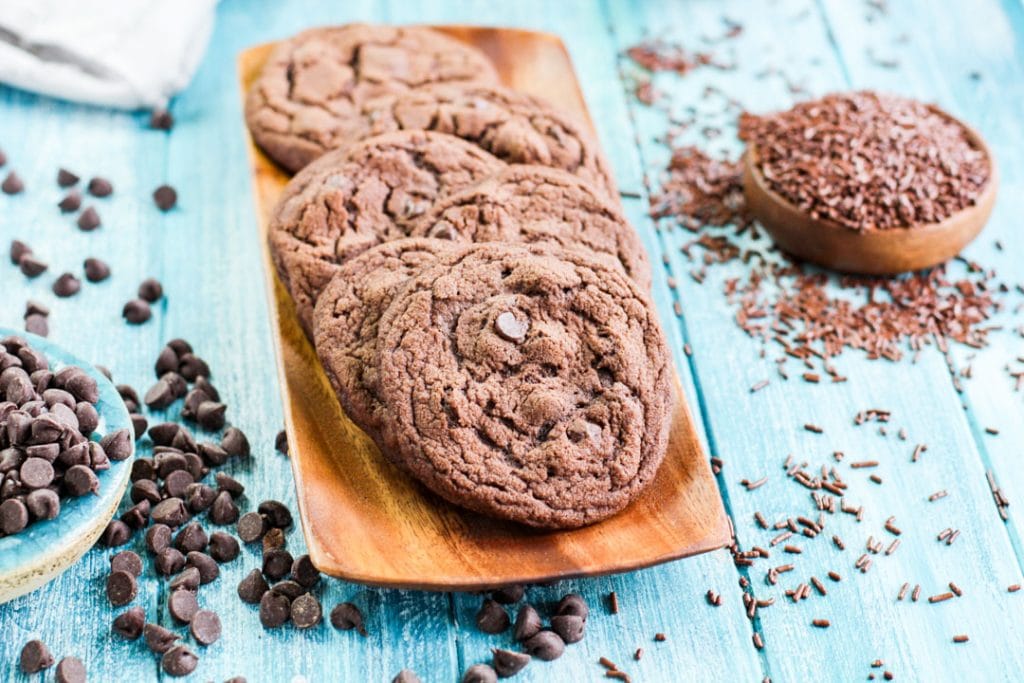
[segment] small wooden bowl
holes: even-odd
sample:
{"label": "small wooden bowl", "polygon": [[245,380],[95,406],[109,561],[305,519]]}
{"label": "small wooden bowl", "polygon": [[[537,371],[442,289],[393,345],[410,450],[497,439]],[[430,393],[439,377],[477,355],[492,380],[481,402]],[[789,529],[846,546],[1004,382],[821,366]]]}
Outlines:
{"label": "small wooden bowl", "polygon": [[944,262],[955,256],[981,232],[992,211],[998,189],[998,171],[990,150],[980,135],[970,127],[936,107],[931,107],[934,111],[963,127],[970,141],[987,156],[991,170],[989,180],[974,204],[942,221],[910,228],[858,231],[829,220],[812,218],[769,187],[759,168],[756,146],[748,145],[743,161],[743,181],[745,198],[750,211],[761,223],[779,247],[798,258],[833,270],[868,275],[889,275],[927,268]]}
{"label": "small wooden bowl", "polygon": [[[53,579],[81,558],[94,544],[116,511],[129,481],[134,452],[134,441],[132,454],[122,461],[112,462],[109,469],[98,473],[100,484],[99,494],[61,500],[61,513],[53,520],[36,522],[20,533],[0,539],[0,605],[38,588]],[[107,434],[132,425],[124,403],[113,384],[90,364],[70,354],[42,338],[22,332],[0,328],[0,339],[12,334],[28,339],[33,347],[46,354],[54,370],[69,365],[79,366],[98,383],[100,398],[97,408],[99,424],[92,438],[97,440]]]}

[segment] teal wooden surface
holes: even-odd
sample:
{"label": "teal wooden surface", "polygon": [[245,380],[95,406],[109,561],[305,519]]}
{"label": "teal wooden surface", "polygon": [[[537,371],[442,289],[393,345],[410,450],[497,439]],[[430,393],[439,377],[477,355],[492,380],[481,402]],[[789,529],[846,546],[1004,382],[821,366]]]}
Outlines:
{"label": "teal wooden surface", "polygon": [[[793,97],[782,78],[756,78],[768,65],[781,68],[811,93],[875,86],[936,101],[980,128],[998,157],[1003,183],[992,222],[966,255],[994,268],[1009,283],[1024,282],[1019,217],[1024,209],[1024,132],[1024,6],[1017,0],[951,3],[893,0],[885,17],[851,0],[748,2],[483,2],[293,3],[224,1],[208,54],[194,82],[172,105],[178,124],[171,135],[146,129],[146,117],[66,104],[0,88],[0,145],[29,188],[23,197],[0,196],[0,245],[20,237],[50,262],[50,272],[33,282],[0,265],[0,325],[18,326],[27,297],[52,304],[51,339],[112,369],[117,380],[145,389],[152,381],[152,361],[162,341],[184,335],[209,362],[233,422],[250,434],[256,456],[227,468],[247,485],[247,506],[272,497],[294,504],[288,462],[272,448],[282,421],[235,77],[235,55],[243,48],[316,24],[354,20],[507,25],[557,32],[569,47],[595,121],[622,188],[642,195],[624,203],[655,263],[669,260],[654,295],[708,450],[726,461],[719,482],[742,548],[766,544],[773,533],[756,528],[751,515],[758,509],[770,520],[815,512],[807,491],[785,479],[781,464],[789,452],[813,466],[830,462],[833,450],[880,461],[881,487],[842,463],[838,466],[851,485],[850,499],[866,508],[862,523],[847,515],[829,516],[824,537],[802,540],[795,570],[773,587],[764,581],[767,568],[787,561],[779,551],[748,569],[737,569],[725,551],[626,575],[529,589],[529,599],[546,606],[570,589],[582,592],[593,605],[587,638],[554,663],[533,662],[516,680],[571,681],[602,679],[598,657],[607,656],[638,681],[713,680],[744,681],[865,680],[877,658],[901,680],[1020,680],[1024,673],[1022,593],[1008,594],[1005,587],[1021,581],[1022,538],[1014,506],[1006,525],[998,517],[984,474],[991,469],[1012,502],[1024,500],[1024,476],[1018,463],[1024,435],[1024,399],[1003,366],[1024,354],[1016,296],[997,319],[1005,327],[982,352],[953,348],[956,366],[973,368],[959,395],[941,354],[930,348],[914,363],[870,362],[848,353],[838,363],[849,382],[817,385],[776,379],[772,353],[760,360],[759,345],[737,329],[721,293],[723,281],[743,271],[732,264],[711,269],[703,286],[692,281],[680,246],[690,237],[646,218],[647,193],[655,188],[668,154],[656,141],[668,124],[662,111],[633,103],[627,89],[634,68],[618,54],[646,35],[666,36],[698,50],[703,36],[721,35],[723,15],[744,23],[744,35],[712,49],[740,65],[735,71],[704,69],[655,79],[679,111],[692,104],[711,117],[718,104],[701,96],[711,83],[756,112],[788,106]],[[310,680],[387,681],[403,666],[417,670],[425,681],[457,681],[461,671],[510,641],[477,633],[472,623],[479,596],[374,590],[329,580],[318,590],[326,606],[352,599],[368,614],[368,639],[322,626],[307,632],[262,630],[254,609],[237,601],[234,586],[259,558],[247,549],[199,598],[223,616],[225,638],[205,651],[193,680],[221,680],[240,673],[252,681]],[[20,645],[30,637],[43,637],[56,655],[75,654],[85,661],[93,680],[150,680],[160,671],[142,644],[111,639],[103,583],[109,552],[95,549],[50,587],[0,607],[0,679],[26,680],[14,671]],[[105,223],[95,234],[81,233],[52,207],[61,196],[53,180],[58,166],[111,178],[116,195],[93,200]],[[110,260],[113,278],[60,301],[47,288],[55,277],[93,254]],[[168,296],[149,324],[134,329],[119,322],[120,306],[150,274],[163,280]],[[868,535],[889,540],[882,523],[892,514],[903,531],[901,547],[862,575],[852,567]],[[833,569],[843,576],[827,595],[792,605],[782,591]],[[895,601],[902,582],[921,583],[923,597],[942,592],[950,580],[965,589],[963,597],[936,605]],[[162,582],[148,575],[137,599],[152,619],[167,623]],[[890,437],[852,423],[856,412],[875,406],[894,412]],[[180,208],[161,215],[148,196],[163,181],[179,188]],[[743,576],[757,598],[775,598],[752,622],[745,617],[739,581]],[[716,150],[738,150],[730,131],[708,144],[693,130],[692,141]],[[953,547],[935,542],[935,534],[948,525],[962,530]],[[702,597],[709,587],[723,594],[723,607],[709,607]],[[750,493],[738,481],[766,475],[769,483]],[[609,615],[604,598],[614,589],[623,609]],[[871,54],[899,59],[896,70],[879,66]],[[909,463],[917,442],[930,446],[921,462]],[[773,383],[753,395],[748,387],[769,376]],[[848,548],[840,553],[827,539],[841,534]],[[927,494],[945,488],[950,497],[928,503]],[[825,427],[822,436],[803,431],[807,421]],[[832,620],[827,631],[810,627],[816,617]],[[755,629],[766,643],[760,652],[750,642]],[[295,530],[287,540],[294,553],[302,547]],[[960,632],[971,636],[963,646],[950,642]],[[893,435],[906,427],[907,442]]]}

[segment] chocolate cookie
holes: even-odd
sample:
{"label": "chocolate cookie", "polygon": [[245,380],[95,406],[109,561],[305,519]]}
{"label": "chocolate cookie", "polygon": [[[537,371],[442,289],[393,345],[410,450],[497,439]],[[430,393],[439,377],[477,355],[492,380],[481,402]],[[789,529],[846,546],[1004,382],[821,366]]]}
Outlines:
{"label": "chocolate cookie", "polygon": [[295,302],[299,318],[308,335],[312,336],[312,318],[315,301],[340,264],[379,243],[405,237],[413,221],[430,208],[437,199],[475,183],[503,168],[505,164],[475,145],[445,134],[417,131],[404,131],[375,137],[350,147],[328,153],[306,168],[290,181],[270,220],[269,239],[277,270]]}
{"label": "chocolate cookie", "polygon": [[665,453],[674,402],[669,351],[646,294],[619,270],[580,252],[549,247],[487,243],[452,251],[409,281],[393,301],[379,324],[380,385],[386,407],[384,424],[406,468],[432,490],[456,504],[489,515],[540,527],[569,528],[596,522],[622,509],[653,479]]}
{"label": "chocolate cookie", "polygon": [[484,181],[438,201],[412,228],[413,236],[428,236],[462,242],[480,242],[543,243],[588,250],[598,258],[619,266],[646,291],[650,289],[651,277],[649,264],[639,237],[613,202],[590,184],[564,171],[532,165],[512,165]]}
{"label": "chocolate cookie", "polygon": [[315,311],[315,345],[323,366],[348,416],[365,431],[375,438],[379,438],[383,407],[380,399],[377,351],[378,322],[397,291],[413,276],[436,261],[437,256],[455,248],[450,241],[423,238],[408,238],[381,244],[366,251],[343,265],[320,296]]}
{"label": "chocolate cookie", "polygon": [[484,84],[440,83],[414,89],[395,97],[376,99],[364,108],[369,135],[399,130],[431,130],[451,134],[475,143],[509,164],[534,164],[562,169],[594,184],[617,202],[618,196],[613,174],[596,141],[586,126],[537,98],[508,89]]}
{"label": "chocolate cookie", "polygon": [[478,50],[430,29],[419,27],[398,27],[353,24],[305,31],[282,43],[274,50],[248,94],[245,109],[246,122],[257,144],[272,158],[292,173],[302,168],[325,152],[366,136],[366,120],[362,109],[376,98],[393,95],[421,85],[439,82],[477,82],[497,84],[498,78],[491,62]]}

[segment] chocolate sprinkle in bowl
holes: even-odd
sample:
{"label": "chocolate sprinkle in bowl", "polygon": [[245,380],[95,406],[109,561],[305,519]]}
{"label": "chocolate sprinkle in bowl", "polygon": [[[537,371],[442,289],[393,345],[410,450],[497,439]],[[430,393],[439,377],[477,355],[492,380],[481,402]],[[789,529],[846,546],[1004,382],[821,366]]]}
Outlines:
{"label": "chocolate sprinkle in bowl", "polygon": [[[134,458],[134,440],[128,439],[128,455],[122,459],[109,458],[109,468],[94,472],[99,484],[97,493],[89,492],[79,496],[61,494],[59,511],[53,519],[36,519],[16,533],[0,536],[0,604],[25,594],[47,583],[77,561],[97,540],[115,513],[127,487]],[[97,443],[105,436],[123,429],[131,430],[132,424],[124,404],[114,385],[96,368],[41,337],[0,327],[0,338],[17,337],[27,341],[33,350],[45,355],[54,374],[66,367],[76,366],[95,382],[99,394],[95,406],[99,421],[88,439]]]}
{"label": "chocolate sprinkle in bowl", "polygon": [[[839,271],[871,275],[890,275],[932,267],[954,257],[981,232],[991,213],[998,189],[998,174],[993,155],[982,137],[974,129],[936,106],[867,92],[830,95],[772,116],[747,118],[740,131],[748,146],[743,158],[743,185],[747,206],[781,249],[805,261]],[[898,110],[891,125],[896,132],[882,140],[852,137],[839,121],[818,119],[819,112],[832,106],[848,106],[855,117],[876,115],[875,124],[886,125],[884,117]],[[945,158],[944,142],[969,151],[976,161],[979,153],[986,162],[983,174],[970,174]],[[877,103],[878,110],[864,114],[859,108]],[[767,136],[772,142],[771,151],[758,148]],[[929,164],[941,165],[942,170],[929,177]],[[935,141],[921,138],[930,132],[941,137]],[[857,153],[841,151],[845,142]],[[852,129],[863,124],[860,120],[848,123]],[[972,187],[957,187],[966,178]],[[787,169],[789,153],[796,157]]]}

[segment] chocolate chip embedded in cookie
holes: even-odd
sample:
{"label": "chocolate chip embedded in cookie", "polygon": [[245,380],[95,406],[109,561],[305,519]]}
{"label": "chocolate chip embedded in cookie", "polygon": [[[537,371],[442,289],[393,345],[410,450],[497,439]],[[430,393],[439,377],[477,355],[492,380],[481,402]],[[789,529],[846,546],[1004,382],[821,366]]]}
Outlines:
{"label": "chocolate chip embedded in cookie", "polygon": [[366,120],[361,109],[376,98],[393,95],[425,84],[441,82],[475,82],[497,84],[498,78],[493,66],[484,54],[468,45],[427,28],[379,26],[353,24],[305,31],[280,44],[270,56],[248,94],[245,109],[246,122],[257,144],[278,163],[290,171],[297,171],[325,152],[366,136]]}
{"label": "chocolate chip embedded in cookie", "polygon": [[612,171],[596,140],[585,125],[537,98],[505,88],[483,84],[439,83],[410,90],[398,96],[373,100],[364,109],[369,135],[398,130],[432,130],[454,135],[479,145],[504,161],[514,164],[535,164],[565,170],[593,184],[617,202],[618,196]]}
{"label": "chocolate chip embedded in cookie", "polygon": [[490,515],[539,527],[568,528],[596,522],[624,508],[653,479],[665,453],[674,400],[669,352],[647,295],[620,271],[580,252],[547,247],[489,243],[470,246],[439,257],[437,263],[410,280],[393,301],[379,324],[380,386],[386,407],[384,424],[405,467],[432,490],[456,504]]}
{"label": "chocolate chip embedded in cookie", "polygon": [[436,261],[437,256],[454,248],[451,242],[424,238],[408,238],[385,243],[368,250],[343,265],[320,296],[315,311],[314,320],[316,349],[328,377],[349,417],[373,437],[378,438],[384,408],[380,399],[377,351],[378,322],[397,291],[413,276]]}
{"label": "chocolate chip embedded in cookie", "polygon": [[341,263],[378,244],[407,236],[411,224],[440,198],[467,187],[504,168],[505,164],[475,145],[445,134],[419,131],[404,131],[370,138],[362,143],[326,154],[290,180],[270,219],[269,240],[278,273],[294,300],[300,320],[308,335],[312,336],[313,308],[319,295]]}
{"label": "chocolate chip embedded in cookie", "polygon": [[646,291],[650,289],[651,273],[646,254],[638,236],[616,205],[592,185],[564,171],[533,165],[512,165],[484,181],[440,200],[414,224],[411,233],[416,236],[428,236],[460,242],[478,242],[499,241],[515,243],[542,243],[587,250],[598,258],[619,266]]}

